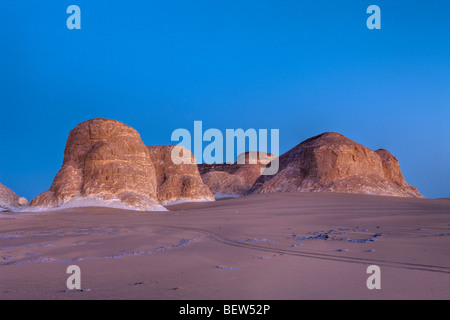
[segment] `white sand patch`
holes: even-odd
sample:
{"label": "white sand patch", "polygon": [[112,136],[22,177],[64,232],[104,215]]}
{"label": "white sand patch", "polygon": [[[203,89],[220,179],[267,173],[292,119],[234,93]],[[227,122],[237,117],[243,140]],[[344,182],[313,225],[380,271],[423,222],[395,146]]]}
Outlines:
{"label": "white sand patch", "polygon": [[146,206],[142,207],[138,206],[131,206],[123,202],[118,199],[107,200],[100,197],[90,197],[76,196],[56,207],[38,206],[32,207],[28,205],[18,208],[13,209],[12,211],[17,212],[37,212],[55,210],[67,209],[81,207],[106,207],[110,208],[130,210],[145,211],[169,211],[161,205],[153,201]]}

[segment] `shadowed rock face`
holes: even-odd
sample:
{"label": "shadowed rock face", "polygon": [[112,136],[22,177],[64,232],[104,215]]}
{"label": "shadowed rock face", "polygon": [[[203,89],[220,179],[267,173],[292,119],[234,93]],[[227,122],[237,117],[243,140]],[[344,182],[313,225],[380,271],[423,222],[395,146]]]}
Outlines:
{"label": "shadowed rock face", "polygon": [[275,156],[271,154],[254,152],[246,152],[246,153],[239,155],[236,163],[230,164],[199,164],[198,166],[203,180],[209,187],[216,197],[217,198],[231,196],[243,196],[252,186],[266,166]]}
{"label": "shadowed rock face", "polygon": [[182,157],[185,156],[191,159],[191,164],[182,163],[178,164],[173,163],[171,155],[175,145],[164,145],[160,146],[148,146],[151,160],[155,167],[156,174],[158,201],[162,204],[169,204],[178,201],[214,201],[214,196],[206,184],[203,182],[198,169],[194,155],[186,148],[179,146],[180,150],[178,156]]}
{"label": "shadowed rock face", "polygon": [[12,190],[1,184],[0,185],[0,208],[3,209],[7,209],[14,208],[19,206],[19,196],[14,192]]}
{"label": "shadowed rock face", "polygon": [[41,206],[45,208],[61,206],[69,201],[98,200],[106,205],[111,202],[117,202],[138,210],[164,210],[157,202],[157,188],[155,169],[151,161],[149,153],[136,130],[117,121],[106,119],[93,119],[80,124],[70,131],[66,145],[62,167],[56,176],[50,189],[41,194],[31,201],[31,207]]}
{"label": "shadowed rock face", "polygon": [[0,183],[0,209],[6,209],[4,210],[13,209],[26,205],[28,202],[26,198],[22,197],[20,197],[13,191]]}
{"label": "shadowed rock face", "polygon": [[401,172],[398,160],[387,151],[382,149],[375,152],[337,133],[324,133],[315,137],[308,139],[279,157],[279,172],[272,176],[260,176],[256,181],[248,193],[295,192],[319,192],[324,191],[356,193],[423,198],[417,189],[406,183]]}

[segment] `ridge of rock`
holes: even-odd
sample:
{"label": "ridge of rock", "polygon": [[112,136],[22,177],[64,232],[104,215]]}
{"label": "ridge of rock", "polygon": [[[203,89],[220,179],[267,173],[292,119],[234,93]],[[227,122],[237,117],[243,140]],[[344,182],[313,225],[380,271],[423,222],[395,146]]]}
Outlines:
{"label": "ridge of rock", "polygon": [[325,132],[304,141],[279,157],[279,172],[272,176],[260,176],[247,194],[260,193],[283,192],[344,192],[421,198],[423,197],[416,188],[406,183],[401,172],[397,159],[386,150],[382,149],[375,151],[353,141],[341,134],[332,132]]}

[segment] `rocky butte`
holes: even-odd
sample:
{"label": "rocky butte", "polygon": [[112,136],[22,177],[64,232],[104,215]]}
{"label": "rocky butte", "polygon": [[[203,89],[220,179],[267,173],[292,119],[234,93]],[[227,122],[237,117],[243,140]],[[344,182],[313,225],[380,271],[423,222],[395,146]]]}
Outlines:
{"label": "rocky butte", "polygon": [[417,189],[406,182],[400,169],[398,159],[386,150],[382,149],[375,151],[353,141],[338,133],[327,132],[306,140],[279,157],[279,172],[272,176],[259,176],[247,194],[281,192],[333,192],[356,193],[393,196],[423,198]]}
{"label": "rocky butte", "polygon": [[155,210],[165,210],[158,202],[156,173],[147,148],[142,141],[136,130],[118,121],[100,118],[83,122],[70,131],[66,145],[62,167],[57,174],[49,190],[44,192],[31,201],[31,207],[37,207],[41,209],[60,207],[83,206],[106,206],[148,211]]}

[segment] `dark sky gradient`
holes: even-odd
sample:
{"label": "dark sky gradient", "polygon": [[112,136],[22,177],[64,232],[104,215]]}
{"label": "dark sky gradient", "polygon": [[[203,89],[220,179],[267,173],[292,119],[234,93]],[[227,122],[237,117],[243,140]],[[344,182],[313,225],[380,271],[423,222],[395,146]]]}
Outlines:
{"label": "dark sky gradient", "polygon": [[[280,152],[285,152],[307,138],[328,131],[339,132],[371,149],[386,148],[398,157],[407,182],[415,186],[427,197],[450,197],[450,1],[383,1],[379,0],[319,1],[258,1],[254,0],[216,1],[143,1],[47,1],[0,0],[0,182],[29,200],[48,188],[61,165],[68,132],[80,122],[99,116],[119,120],[135,128],[146,144],[169,144],[172,131],[178,128],[193,129],[193,120],[202,120],[204,128],[280,129]],[[71,3],[81,7],[81,30],[68,30],[66,9]],[[381,7],[381,30],[368,30],[366,9],[371,3]]]}

